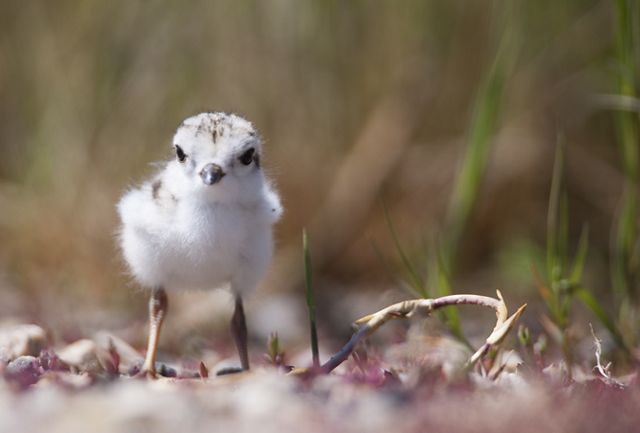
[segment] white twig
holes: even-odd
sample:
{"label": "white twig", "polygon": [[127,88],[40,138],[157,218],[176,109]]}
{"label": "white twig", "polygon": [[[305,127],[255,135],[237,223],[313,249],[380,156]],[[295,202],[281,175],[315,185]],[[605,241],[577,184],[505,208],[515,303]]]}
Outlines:
{"label": "white twig", "polygon": [[598,371],[602,377],[603,381],[608,384],[624,388],[625,386],[624,384],[617,380],[611,375],[610,368],[613,363],[609,362],[605,365],[602,364],[601,355],[602,357],[602,348],[601,341],[595,334],[593,327],[590,322],[589,326],[594,340],[595,348],[596,366],[593,367],[593,369]]}

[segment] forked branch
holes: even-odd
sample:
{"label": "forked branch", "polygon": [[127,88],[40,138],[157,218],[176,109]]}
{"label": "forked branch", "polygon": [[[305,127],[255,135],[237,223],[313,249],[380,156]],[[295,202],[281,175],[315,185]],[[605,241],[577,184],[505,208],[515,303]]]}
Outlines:
{"label": "forked branch", "polygon": [[470,358],[468,362],[469,366],[473,365],[485,355],[491,347],[498,345],[505,337],[511,329],[526,307],[526,304],[522,305],[514,314],[509,317],[507,308],[502,295],[498,289],[496,298],[467,294],[452,295],[434,299],[419,299],[404,301],[385,308],[373,314],[364,317],[356,321],[355,325],[359,326],[357,331],[343,348],[326,362],[321,368],[321,372],[328,373],[332,371],[349,357],[354,350],[358,343],[374,332],[385,323],[391,320],[409,318],[417,312],[422,312],[428,314],[443,307],[459,305],[478,305],[492,308],[496,311],[497,321],[493,330],[485,342]]}

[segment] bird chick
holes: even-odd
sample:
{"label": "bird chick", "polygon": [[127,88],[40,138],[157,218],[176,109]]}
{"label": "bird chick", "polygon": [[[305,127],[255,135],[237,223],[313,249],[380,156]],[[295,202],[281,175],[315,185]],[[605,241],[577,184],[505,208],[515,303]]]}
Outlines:
{"label": "bird chick", "polygon": [[163,164],[162,169],[149,181],[125,193],[117,206],[121,220],[120,243],[124,257],[135,279],[143,286],[151,290],[149,309],[150,324],[148,348],[141,374],[155,377],[155,357],[160,331],[168,306],[167,290],[229,288],[235,298],[235,309],[231,322],[231,330],[243,370],[248,370],[247,332],[242,297],[252,291],[263,276],[271,260],[273,247],[272,227],[282,214],[280,199],[261,168],[262,143],[251,122],[233,114],[206,112],[186,119],[178,128],[172,140],[176,158]]}

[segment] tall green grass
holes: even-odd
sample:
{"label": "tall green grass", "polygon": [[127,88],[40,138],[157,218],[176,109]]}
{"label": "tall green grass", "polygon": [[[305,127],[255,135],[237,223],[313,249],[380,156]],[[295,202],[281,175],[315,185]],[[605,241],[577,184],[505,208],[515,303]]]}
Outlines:
{"label": "tall green grass", "polygon": [[[638,206],[639,154],[640,138],[637,112],[618,110],[615,114],[615,120],[618,144],[624,177],[624,184],[619,213],[612,234],[612,281],[619,307],[619,322],[627,334],[632,334],[632,339],[629,343],[635,343],[638,337],[638,279],[640,275],[640,247],[638,233]],[[616,6],[615,41],[617,68],[616,86],[618,94],[623,97],[636,98],[640,71],[640,7],[637,1],[629,0],[617,0]]]}
{"label": "tall green grass", "polygon": [[511,51],[507,51],[507,45],[506,40],[509,36],[505,33],[499,47],[496,58],[480,86],[474,105],[473,113],[469,127],[467,146],[454,186],[450,202],[447,219],[448,223],[447,241],[445,247],[447,261],[450,266],[456,254],[459,244],[482,185],[490,152],[492,141],[498,127],[508,71],[508,64],[513,60],[508,57],[513,55]]}
{"label": "tall green grass", "polygon": [[[507,14],[503,32],[500,37],[495,57],[479,88],[468,130],[467,147],[454,185],[447,215],[446,231],[443,245],[437,250],[431,266],[432,281],[438,287],[439,295],[444,296],[452,293],[451,275],[455,274],[455,265],[459,246],[482,187],[493,139],[499,127],[506,85],[516,56],[516,51],[513,42],[512,22],[514,18],[513,14]],[[448,309],[443,311],[444,318],[452,333],[465,342],[457,309]]]}
{"label": "tall green grass", "polygon": [[565,147],[564,138],[560,135],[557,146],[548,206],[546,260],[546,281],[539,281],[540,293],[548,308],[552,323],[556,329],[550,334],[558,338],[566,364],[569,368],[573,363],[571,342],[567,330],[570,324],[572,306],[575,300],[579,300],[601,323],[609,332],[616,343],[623,351],[627,349],[622,337],[614,322],[604,309],[601,304],[583,284],[583,277],[589,246],[589,232],[587,224],[583,227],[572,261],[570,252],[569,215],[568,197],[565,185]]}
{"label": "tall green grass", "polygon": [[574,289],[580,284],[588,249],[588,230],[586,225],[582,232],[573,264],[570,269],[569,258],[569,209],[564,177],[565,144],[563,138],[559,137],[557,146],[550,192],[547,219],[546,274],[546,283],[541,283],[539,287],[541,295],[547,306],[553,323],[556,328],[551,335],[556,337],[559,341],[566,364],[569,369],[573,363],[571,346],[567,330],[569,323],[572,303],[575,293]]}
{"label": "tall green grass", "polygon": [[[501,36],[495,58],[482,81],[475,100],[468,131],[467,146],[455,182],[446,219],[446,225],[442,243],[433,247],[426,279],[421,273],[402,246],[387,208],[383,203],[385,221],[401,263],[407,286],[415,293],[422,297],[435,296],[446,296],[453,292],[451,276],[454,271],[457,252],[473,209],[477,201],[485,174],[492,141],[498,128],[507,78],[514,60],[515,53],[512,49],[510,26],[505,26],[505,30]],[[463,333],[458,312],[454,309],[448,309],[441,312],[440,317],[453,335],[466,344],[470,346]],[[438,289],[433,292],[429,287]]]}
{"label": "tall green grass", "polygon": [[[402,246],[386,206],[382,205],[387,228],[392,237],[397,254],[401,262],[407,284],[413,292],[423,297],[432,296],[446,296],[453,292],[451,276],[455,271],[456,256],[466,227],[474,207],[478,199],[491,149],[491,144],[499,125],[507,79],[515,59],[510,22],[507,21],[499,40],[495,58],[480,84],[474,105],[467,135],[467,146],[454,185],[447,214],[445,231],[442,242],[432,248],[429,270],[425,279]],[[463,333],[458,312],[455,308],[442,311],[440,317],[448,327],[451,333],[461,341],[470,346]],[[508,15],[506,20],[513,19],[513,15]],[[429,288],[437,288],[436,292]]]}

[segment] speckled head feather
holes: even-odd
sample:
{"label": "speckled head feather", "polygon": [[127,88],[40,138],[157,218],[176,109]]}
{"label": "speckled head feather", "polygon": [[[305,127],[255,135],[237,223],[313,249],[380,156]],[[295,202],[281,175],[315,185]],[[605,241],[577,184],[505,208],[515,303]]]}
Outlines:
{"label": "speckled head feather", "polygon": [[[261,162],[262,144],[259,136],[250,122],[239,116],[232,114],[206,112],[186,119],[178,128],[174,136],[172,143],[176,153],[177,164],[172,164],[169,170],[176,179],[176,183],[193,190],[194,195],[202,194],[211,199],[221,201],[232,201],[242,198],[250,200],[254,192],[260,191],[260,184],[265,180],[260,172]],[[185,179],[180,179],[180,172]]]}

